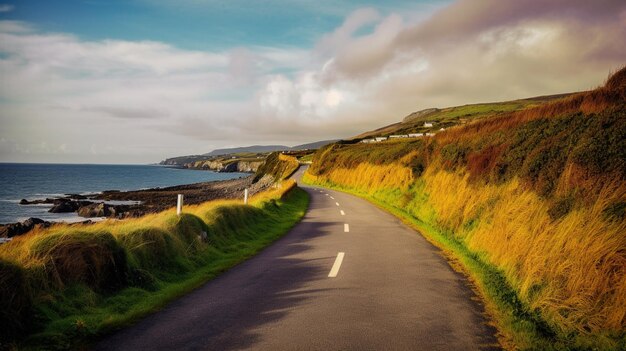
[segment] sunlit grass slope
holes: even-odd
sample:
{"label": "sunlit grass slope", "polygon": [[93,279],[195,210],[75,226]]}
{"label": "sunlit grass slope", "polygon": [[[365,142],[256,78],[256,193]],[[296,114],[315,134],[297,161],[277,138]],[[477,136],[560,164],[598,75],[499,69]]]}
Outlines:
{"label": "sunlit grass slope", "polygon": [[[320,150],[316,155],[306,177],[307,181],[341,188],[364,196],[414,222],[433,240],[459,257],[489,300],[509,346],[525,349],[626,349],[626,69],[612,76],[603,87],[528,109],[501,115],[440,133],[436,137],[412,141],[400,140],[373,144],[333,145]],[[499,274],[503,279],[489,280]]]}
{"label": "sunlit grass slope", "polygon": [[[525,99],[501,102],[474,104],[437,109],[431,109],[415,112],[406,117],[400,122],[361,134],[353,138],[358,139],[380,136],[386,136],[396,134],[406,134],[432,131],[457,125],[462,125],[470,122],[493,117],[505,114],[509,112],[517,111],[543,105],[552,101],[573,94],[562,94],[558,95],[543,96]],[[434,123],[434,127],[424,127],[425,122]]]}
{"label": "sunlit grass slope", "polygon": [[76,348],[86,344],[98,336],[130,323],[142,316],[159,308],[172,299],[198,286],[220,272],[249,257],[286,232],[304,215],[308,202],[308,196],[291,181],[287,181],[280,187],[255,195],[247,206],[240,201],[215,201],[184,208],[184,213],[180,217],[172,210],[139,218],[120,221],[106,221],[91,225],[56,225],[48,229],[18,237],[11,242],[0,247],[0,308],[2,347],[12,343],[21,347],[37,349],[48,348]]}
{"label": "sunlit grass slope", "polygon": [[295,157],[283,154],[279,152],[272,152],[266,159],[264,164],[259,167],[255,175],[255,181],[266,175],[270,175],[277,181],[285,179],[292,175],[299,167],[299,162]]}

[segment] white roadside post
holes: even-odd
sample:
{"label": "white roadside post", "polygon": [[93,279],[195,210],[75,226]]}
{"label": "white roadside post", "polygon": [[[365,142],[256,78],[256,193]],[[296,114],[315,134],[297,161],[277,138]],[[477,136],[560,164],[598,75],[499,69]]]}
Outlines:
{"label": "white roadside post", "polygon": [[248,203],[248,191],[247,187],[244,191],[244,204],[247,205]]}
{"label": "white roadside post", "polygon": [[183,194],[178,194],[177,201],[177,215],[180,216],[182,212],[183,202]]}

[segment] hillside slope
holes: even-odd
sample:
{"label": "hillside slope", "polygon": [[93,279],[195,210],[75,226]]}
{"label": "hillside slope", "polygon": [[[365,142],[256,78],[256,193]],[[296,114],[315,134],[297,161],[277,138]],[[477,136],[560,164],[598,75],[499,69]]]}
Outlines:
{"label": "hillside slope", "polygon": [[317,151],[307,175],[307,181],[339,188],[362,195],[416,222],[425,235],[459,257],[491,304],[500,328],[513,347],[524,349],[624,349],[626,345],[626,111],[626,68],[611,76],[604,86],[592,91],[576,94],[518,111],[494,114],[488,112],[475,122],[445,130],[432,138],[393,140],[374,144],[332,145]]}
{"label": "hillside slope", "polygon": [[[426,132],[435,132],[441,129],[466,124],[478,120],[492,117],[537,106],[572,95],[571,93],[535,97],[510,101],[490,103],[472,104],[467,105],[443,108],[431,108],[414,112],[406,116],[402,121],[380,128],[360,134],[350,139],[359,139],[396,134],[404,134]],[[424,123],[433,123],[432,127],[425,127]]]}
{"label": "hillside slope", "polygon": [[[258,145],[243,147],[217,149],[202,155],[179,156],[165,159],[158,164],[162,165],[181,166],[179,167],[198,169],[208,169],[216,171],[232,171],[255,172],[259,165],[268,154],[273,152],[282,151],[314,150],[338,141],[334,139],[314,142],[290,147],[282,145]],[[231,163],[242,163],[241,165],[237,164],[231,165]]]}
{"label": "hillside slope", "polygon": [[290,150],[290,147],[282,145],[255,145],[251,146],[217,149],[202,155],[204,156],[218,156],[231,154],[242,153],[261,153],[270,152]]}

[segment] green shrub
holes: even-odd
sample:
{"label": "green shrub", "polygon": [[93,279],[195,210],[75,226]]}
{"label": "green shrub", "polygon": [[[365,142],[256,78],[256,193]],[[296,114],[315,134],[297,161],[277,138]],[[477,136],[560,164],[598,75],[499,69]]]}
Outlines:
{"label": "green shrub", "polygon": [[621,201],[613,203],[606,207],[603,211],[603,215],[606,220],[611,221],[618,222],[626,220],[626,201]]}
{"label": "green shrub", "polygon": [[549,207],[548,214],[552,220],[557,220],[565,216],[571,211],[574,206],[575,200],[574,196],[571,195],[566,197],[556,200],[550,208]]}
{"label": "green shrub", "polygon": [[452,143],[446,145],[441,148],[441,157],[443,161],[444,167],[450,170],[466,164],[467,157],[470,150],[469,148],[463,145],[456,143]]}

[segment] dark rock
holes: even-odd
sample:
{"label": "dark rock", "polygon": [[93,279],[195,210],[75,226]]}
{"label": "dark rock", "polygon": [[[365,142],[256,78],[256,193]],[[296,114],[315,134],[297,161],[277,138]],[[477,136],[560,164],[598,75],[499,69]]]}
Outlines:
{"label": "dark rock", "polygon": [[88,199],[88,197],[83,195],[77,194],[66,194],[66,198],[76,200],[84,200]]}
{"label": "dark rock", "polygon": [[57,198],[53,199],[53,205],[58,205],[64,203],[71,202],[72,200],[65,198]]}
{"label": "dark rock", "polygon": [[93,203],[88,205],[80,207],[78,210],[78,215],[82,217],[90,218],[95,217],[104,217],[115,216],[116,211],[114,206],[103,203]]}
{"label": "dark rock", "polygon": [[237,172],[238,168],[238,162],[233,162],[227,165],[222,169],[218,172]]}
{"label": "dark rock", "polygon": [[45,199],[38,199],[30,201],[26,199],[22,199],[19,203],[21,205],[27,205],[46,204],[54,204],[57,199],[47,198]]}
{"label": "dark rock", "polygon": [[29,218],[23,222],[22,223],[23,225],[31,228],[38,224],[42,224],[47,223],[43,220],[38,218],[34,218],[33,217]]}
{"label": "dark rock", "polygon": [[29,218],[23,222],[19,223],[13,223],[1,226],[0,227],[0,237],[10,238],[16,236],[22,235],[28,232],[37,227],[41,227],[48,228],[51,224],[50,222],[44,221],[38,218]]}
{"label": "dark rock", "polygon": [[73,212],[77,211],[80,206],[80,202],[63,199],[56,199],[59,200],[67,200],[65,201],[59,201],[55,202],[55,204],[52,208],[48,210],[48,212],[53,213],[66,213]]}
{"label": "dark rock", "polygon": [[77,213],[79,216],[88,218],[93,217],[98,217],[98,214],[100,210],[100,205],[102,204],[90,204],[92,205],[83,206],[78,209]]}

